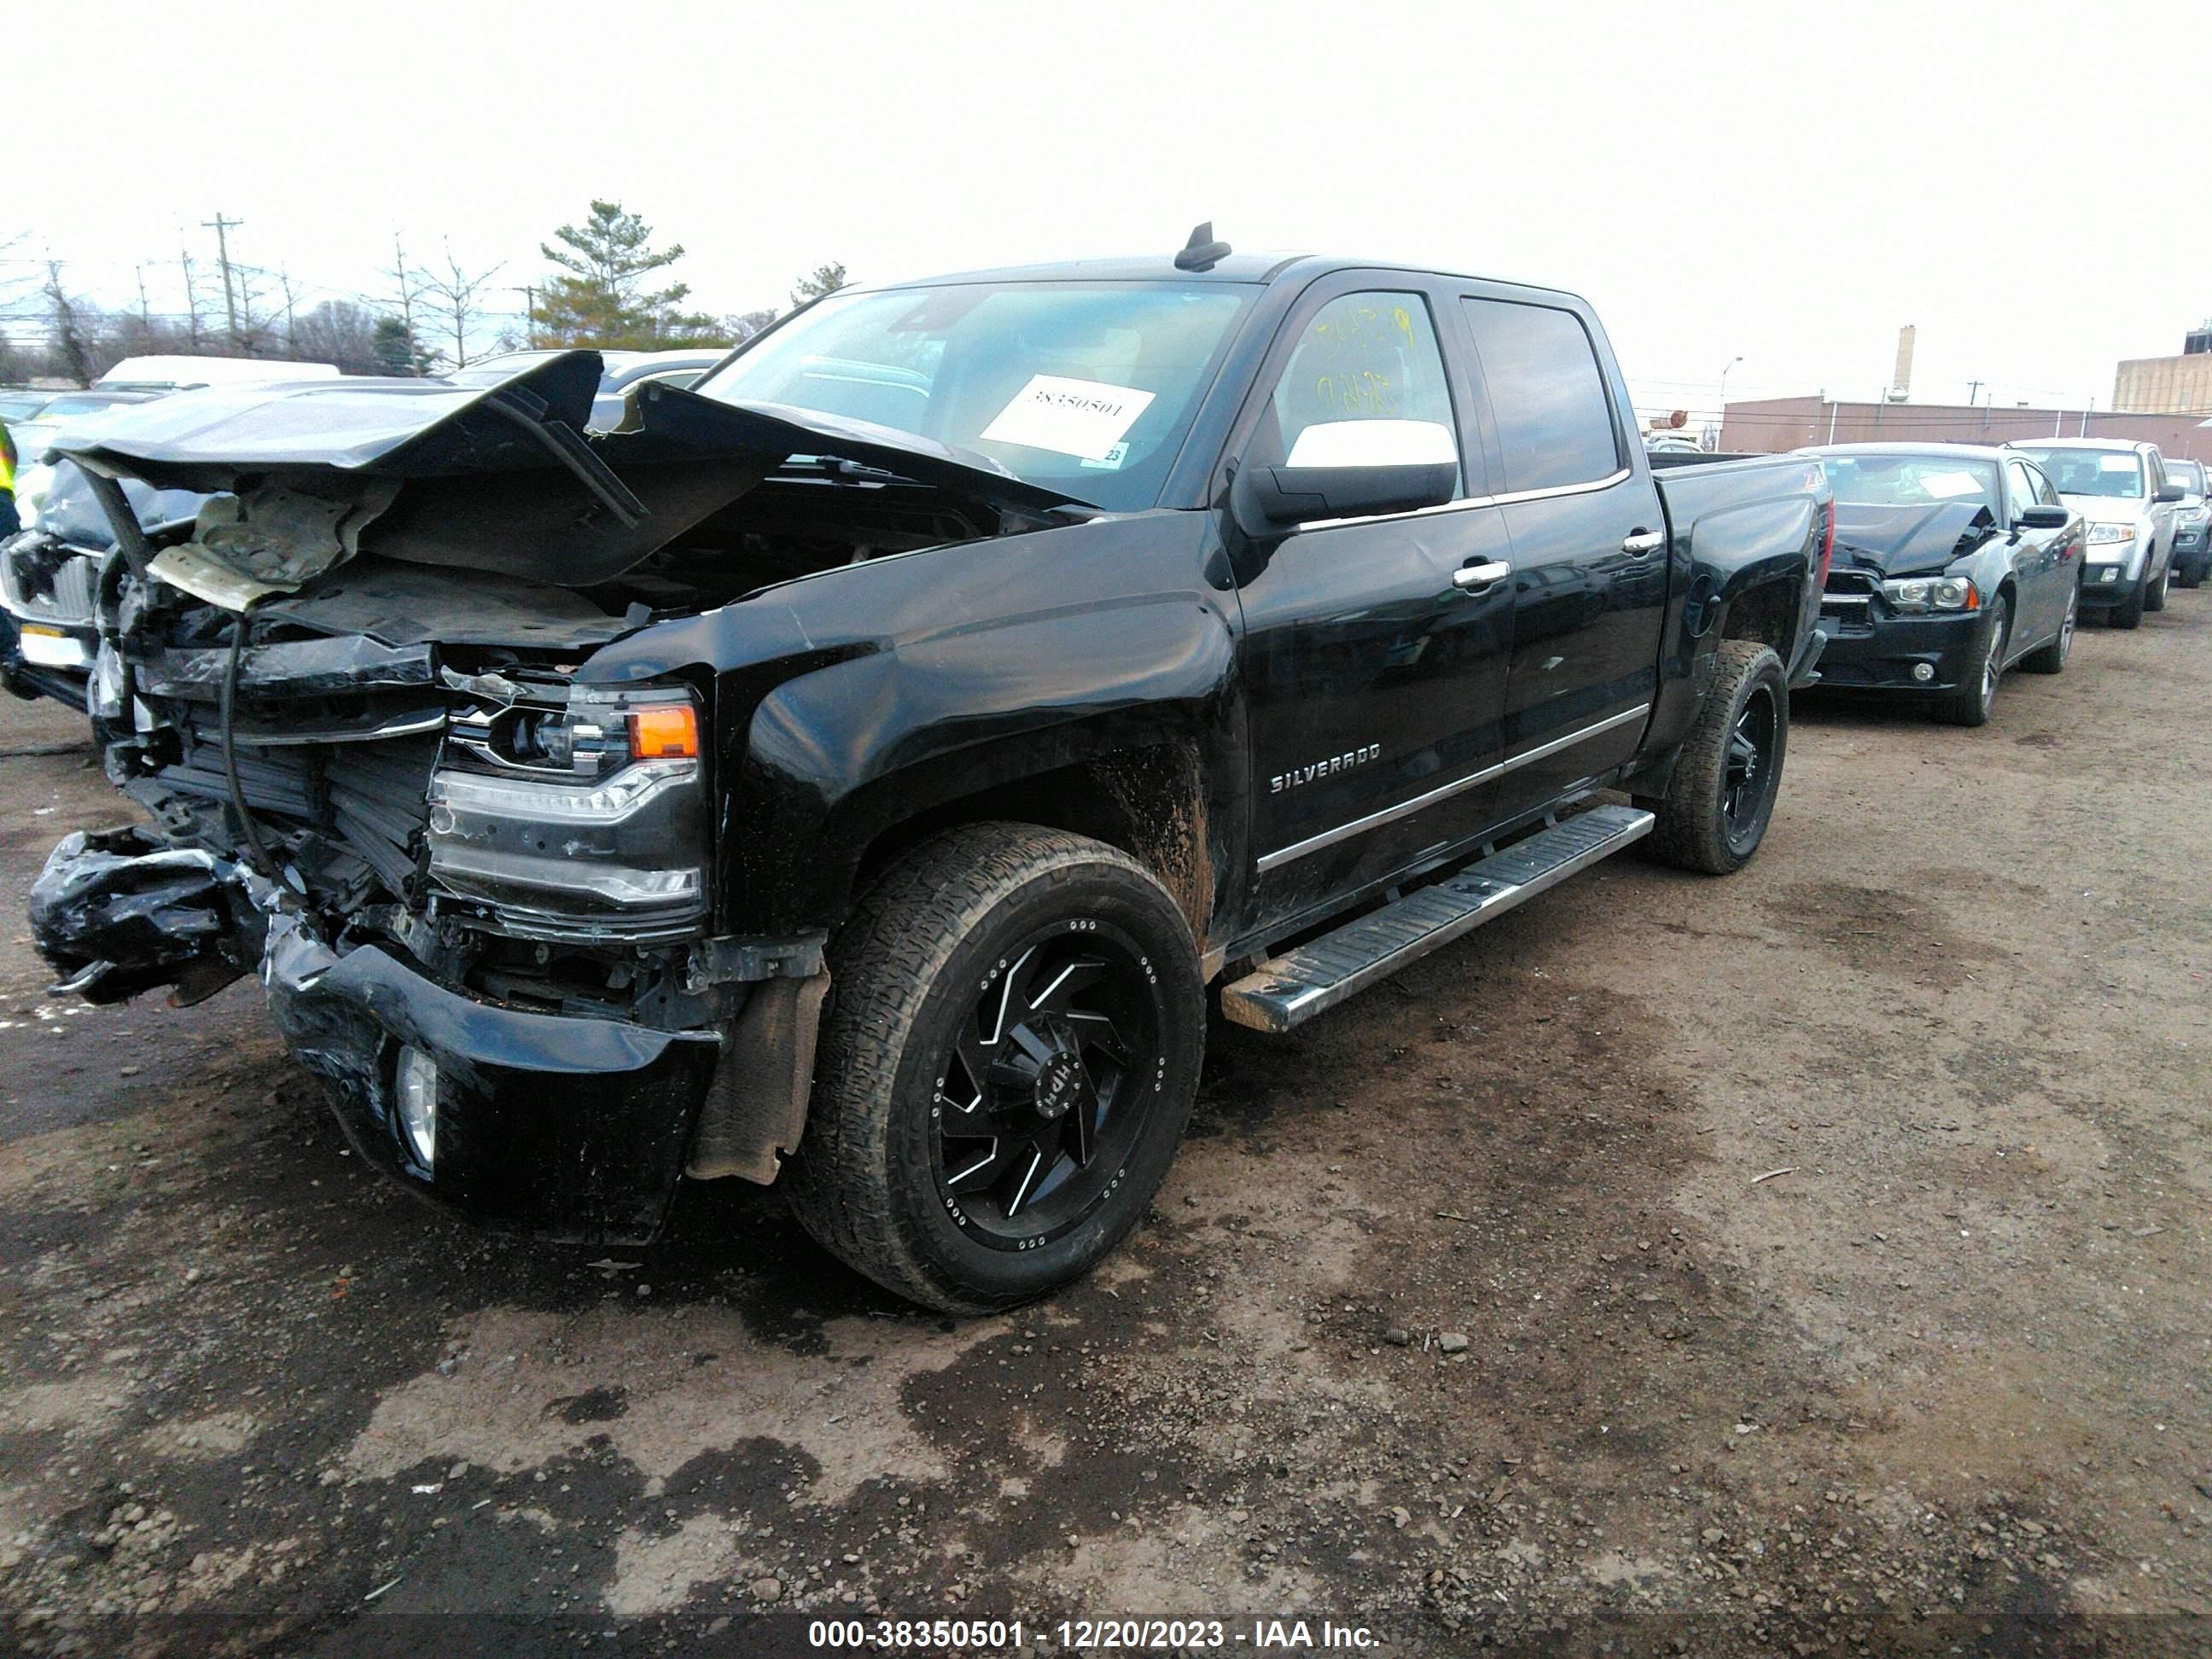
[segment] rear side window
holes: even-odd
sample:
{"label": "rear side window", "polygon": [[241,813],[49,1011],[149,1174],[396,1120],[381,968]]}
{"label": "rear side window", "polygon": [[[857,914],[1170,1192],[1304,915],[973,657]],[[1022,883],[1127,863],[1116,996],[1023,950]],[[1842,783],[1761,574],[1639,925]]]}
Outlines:
{"label": "rear side window", "polygon": [[1607,477],[1624,465],[1613,410],[1592,342],[1577,316],[1557,307],[1469,298],[1464,302],[1503,449],[1504,492],[1513,493],[1590,483]]}

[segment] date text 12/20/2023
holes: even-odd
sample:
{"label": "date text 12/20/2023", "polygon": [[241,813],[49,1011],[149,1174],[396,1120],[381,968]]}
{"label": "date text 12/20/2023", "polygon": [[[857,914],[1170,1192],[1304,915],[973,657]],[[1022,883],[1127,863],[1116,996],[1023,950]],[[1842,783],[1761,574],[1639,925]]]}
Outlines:
{"label": "date text 12/20/2023", "polygon": [[[1060,1620],[1042,1626],[1054,1631],[1062,1649],[1176,1651],[1237,1647],[1284,1651],[1372,1650],[1382,1645],[1378,1635],[1365,1626],[1326,1620],[1253,1619],[1248,1620],[1108,1619]],[[962,1649],[1021,1650],[1029,1630],[1040,1628],[1024,1620],[812,1620],[808,1626],[808,1644],[814,1649],[884,1651]]]}

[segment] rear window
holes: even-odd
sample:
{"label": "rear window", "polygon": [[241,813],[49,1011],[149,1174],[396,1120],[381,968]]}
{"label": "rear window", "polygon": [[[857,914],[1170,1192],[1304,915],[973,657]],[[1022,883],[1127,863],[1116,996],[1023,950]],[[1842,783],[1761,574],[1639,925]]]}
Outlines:
{"label": "rear window", "polygon": [[1580,319],[1570,311],[1526,303],[1469,299],[1463,301],[1500,440],[1506,494],[1595,483],[1617,472],[1624,464],[1613,408],[1592,343]]}

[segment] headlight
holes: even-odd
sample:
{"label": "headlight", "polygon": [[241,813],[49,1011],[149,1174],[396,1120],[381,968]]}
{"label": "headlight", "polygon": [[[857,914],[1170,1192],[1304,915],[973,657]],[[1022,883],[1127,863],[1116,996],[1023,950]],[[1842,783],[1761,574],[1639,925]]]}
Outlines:
{"label": "headlight", "polygon": [[2092,544],[2127,543],[2136,539],[2136,529],[2133,525],[2116,524],[2092,524],[2088,528],[2088,541]]}
{"label": "headlight", "polygon": [[1893,610],[1909,612],[1972,611],[1978,608],[1979,595],[1972,582],[1966,578],[1945,576],[1892,580],[1883,582],[1884,598]]}
{"label": "headlight", "polygon": [[486,906],[498,929],[524,938],[670,938],[694,930],[705,914],[709,838],[698,706],[686,690],[663,686],[611,691],[577,687],[565,698],[458,715],[429,787],[428,872],[433,887],[447,896]]}

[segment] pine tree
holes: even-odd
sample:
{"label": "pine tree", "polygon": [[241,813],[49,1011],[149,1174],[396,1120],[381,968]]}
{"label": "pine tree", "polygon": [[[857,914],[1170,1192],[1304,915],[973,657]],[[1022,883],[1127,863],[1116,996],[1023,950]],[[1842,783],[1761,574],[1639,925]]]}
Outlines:
{"label": "pine tree", "polygon": [[722,331],[715,318],[680,309],[691,290],[680,281],[660,289],[648,289],[646,280],[684,256],[680,243],[658,251],[650,246],[651,229],[640,216],[625,212],[619,203],[593,199],[585,224],[563,226],[556,232],[556,243],[541,244],[541,254],[559,269],[543,290],[534,334],[540,345],[656,349],[717,342]]}
{"label": "pine tree", "polygon": [[387,376],[417,377],[426,374],[434,359],[413,336],[406,322],[399,317],[380,317],[374,325],[370,349],[378,373]]}
{"label": "pine tree", "polygon": [[791,295],[792,303],[796,307],[846,287],[848,282],[845,265],[841,262],[828,262],[817,266],[813,271],[799,278]]}

